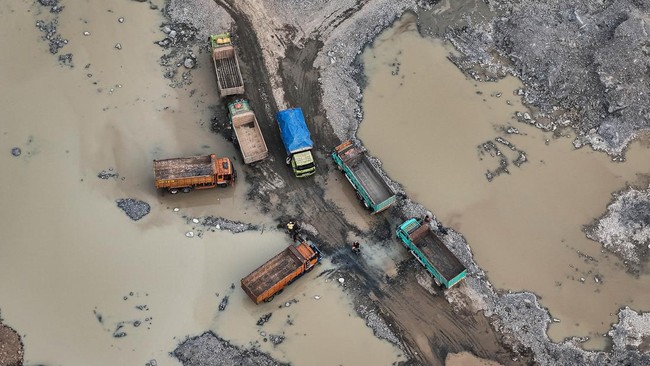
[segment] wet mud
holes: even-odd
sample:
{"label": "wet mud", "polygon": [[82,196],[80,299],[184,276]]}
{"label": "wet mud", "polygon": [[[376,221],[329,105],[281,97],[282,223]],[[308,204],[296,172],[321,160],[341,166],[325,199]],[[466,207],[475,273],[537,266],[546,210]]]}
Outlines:
{"label": "wet mud", "polygon": [[[159,11],[163,4],[133,2],[109,9],[66,8],[61,12],[39,9],[45,23],[56,17],[58,27],[34,27],[28,16],[26,35],[39,40],[48,33],[64,57],[49,60],[62,69],[42,69],[38,79],[29,77],[32,65],[27,61],[4,79],[22,87],[12,92],[27,100],[44,80],[62,86],[74,79],[73,90],[63,97],[45,97],[45,110],[59,112],[54,116],[18,108],[7,108],[8,119],[39,121],[57,119],[64,128],[54,131],[43,124],[22,124],[2,133],[2,145],[8,153],[0,160],[25,181],[35,182],[19,188],[31,194],[27,205],[16,204],[1,220],[7,223],[18,214],[60,229],[43,232],[30,231],[26,223],[12,228],[12,245],[4,258],[2,279],[37,262],[41,273],[48,270],[49,278],[33,281],[31,303],[42,303],[34,294],[48,295],[48,303],[57,303],[59,312],[46,319],[32,316],[39,310],[14,300],[0,303],[13,325],[26,334],[28,362],[95,362],[97,357],[142,363],[178,362],[168,354],[179,344],[202,356],[184,362],[210,364],[210,347],[230,347],[221,340],[234,338],[233,360],[254,353],[266,362],[288,362],[309,356],[300,351],[324,342],[304,335],[319,316],[299,308],[321,296],[323,283],[306,279],[284,292],[284,300],[262,326],[254,325],[270,311],[253,305],[232,283],[287,244],[283,234],[272,229],[295,217],[307,229],[306,236],[320,246],[333,267],[323,271],[323,278],[340,282],[330,297],[351,296],[350,300],[332,302],[342,320],[346,315],[357,324],[350,334],[360,336],[386,363],[442,365],[451,353],[467,352],[505,365],[555,361],[567,364],[588,360],[644,360],[641,356],[618,346],[615,355],[585,354],[571,343],[551,344],[543,331],[550,320],[531,294],[495,295],[474,262],[463,238],[451,230],[448,240],[475,277],[457,291],[443,295],[393,238],[393,228],[407,217],[424,213],[424,209],[408,200],[400,188],[400,206],[372,220],[350,208],[340,208],[332,198],[347,194],[330,186],[347,182],[338,178],[327,155],[340,140],[351,137],[360,116],[359,64],[354,62],[361,49],[406,9],[431,8],[431,2],[340,2],[267,2],[241,1],[193,2],[186,8],[181,2],[169,1],[162,20]],[[229,27],[234,32],[249,98],[260,122],[271,155],[267,161],[255,167],[242,167],[243,177],[234,189],[200,192],[172,197],[154,192],[149,174],[151,159],[219,151],[239,164],[239,153],[227,140],[229,134],[224,109],[218,100],[207,48],[199,36]],[[315,153],[319,173],[312,179],[296,180],[284,163],[284,151],[272,115],[283,106],[303,106],[316,144]],[[135,223],[115,206],[115,200],[128,197],[149,203],[152,211]],[[67,176],[54,191],[41,192],[33,173]],[[56,345],[45,341],[56,338],[75,345],[86,345],[84,354],[61,356]],[[105,333],[101,341],[90,345],[75,334],[52,334],[57,329],[69,329],[73,323],[80,334]],[[35,60],[48,52],[48,37],[37,51],[11,43],[6,47]],[[352,256],[347,245],[352,238],[363,239],[362,256]],[[261,230],[232,235],[219,229],[244,225]],[[24,285],[0,282],[1,294],[17,294]],[[93,272],[101,287],[71,280]],[[48,207],[66,206],[66,215],[55,215],[34,202],[47,202]],[[62,282],[78,291],[68,299],[55,290]],[[96,92],[101,96],[73,105],[69,99]],[[107,37],[94,38],[112,24],[124,26]],[[90,214],[103,220],[77,228]],[[282,308],[297,309],[295,315],[282,320]],[[198,5],[201,13],[190,17],[187,10]],[[226,322],[248,322],[243,328],[222,324]],[[75,76],[60,77],[60,70],[76,71]],[[354,350],[346,356],[358,360],[364,355]],[[622,339],[635,327],[625,327],[619,334]],[[110,22],[83,22],[109,16]],[[252,351],[259,348],[277,361]],[[146,30],[129,28],[132,24],[146,25]],[[17,9],[24,12],[30,5],[23,2]],[[129,82],[145,78],[150,85]],[[90,319],[78,320],[76,315],[86,313]],[[141,34],[137,41],[125,34]],[[339,334],[333,329],[322,337]],[[226,253],[236,253],[236,263]],[[323,16],[324,22],[308,21]],[[332,350],[321,350],[325,358]],[[255,327],[272,327],[270,332]],[[304,312],[306,321],[297,321]],[[159,56],[166,49],[170,56]]]}

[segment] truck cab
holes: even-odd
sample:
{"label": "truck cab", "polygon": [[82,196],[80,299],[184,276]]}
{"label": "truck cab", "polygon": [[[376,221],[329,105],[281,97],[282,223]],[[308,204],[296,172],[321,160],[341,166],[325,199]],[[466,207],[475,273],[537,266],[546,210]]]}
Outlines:
{"label": "truck cab", "polygon": [[229,158],[225,157],[221,158],[217,158],[215,163],[216,169],[216,184],[221,187],[224,187],[230,185],[234,185],[237,177],[237,173]]}
{"label": "truck cab", "polygon": [[314,174],[316,169],[314,160],[311,151],[304,151],[293,154],[290,159],[290,163],[293,171],[296,177],[300,178],[309,176]]}

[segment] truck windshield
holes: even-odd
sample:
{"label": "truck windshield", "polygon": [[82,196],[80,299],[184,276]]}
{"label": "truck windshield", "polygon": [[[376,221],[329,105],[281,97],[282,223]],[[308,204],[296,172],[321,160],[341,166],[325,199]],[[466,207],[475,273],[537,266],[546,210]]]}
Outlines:
{"label": "truck windshield", "polygon": [[300,165],[296,166],[296,169],[301,170],[305,170],[310,169],[316,166],[315,165],[312,161],[311,163],[303,164],[305,165]]}

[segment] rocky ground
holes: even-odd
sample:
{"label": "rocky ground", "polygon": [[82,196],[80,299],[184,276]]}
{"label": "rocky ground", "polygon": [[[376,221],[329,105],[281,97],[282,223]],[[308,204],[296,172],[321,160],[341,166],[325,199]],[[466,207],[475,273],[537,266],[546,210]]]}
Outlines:
{"label": "rocky ground", "polygon": [[23,344],[19,335],[14,329],[6,325],[2,324],[2,318],[0,318],[0,366],[18,366],[23,364]]}
{"label": "rocky ground", "polygon": [[454,58],[454,63],[477,79],[489,80],[509,74],[517,75],[526,86],[521,92],[525,102],[535,110],[532,123],[543,129],[554,130],[563,126],[570,126],[578,135],[574,142],[576,148],[586,144],[615,156],[622,155],[629,142],[642,132],[650,129],[650,85],[647,71],[650,64],[649,34],[650,22],[647,17],[650,2],[629,0],[569,2],[554,0],[535,1],[531,0],[519,1],[500,0],[489,2],[496,15],[491,21],[448,30],[446,35],[461,52],[461,56]]}
{"label": "rocky ground", "polygon": [[[250,0],[169,0],[162,11],[169,21],[161,26],[160,46],[166,51],[161,60],[165,75],[175,87],[191,83],[191,70],[196,67],[211,67],[206,39],[208,33],[231,28],[238,47],[249,100],[255,109],[272,158],[253,169],[246,168],[245,175],[252,187],[248,197],[280,223],[288,217],[297,217],[312,229],[306,234],[322,248],[346,279],[346,288],[355,299],[355,307],[377,334],[400,346],[413,364],[443,364],[447,353],[465,351],[509,365],[535,362],[546,365],[605,364],[650,364],[650,355],[638,351],[647,349],[650,337],[647,316],[625,308],[619,312],[619,320],[610,333],[614,346],[610,352],[586,352],[579,347],[580,338],[552,344],[545,333],[551,319],[532,293],[497,294],[473,259],[471,251],[461,234],[449,230],[442,238],[468,268],[469,275],[463,286],[443,293],[431,286],[413,259],[400,264],[397,277],[389,277],[366,261],[354,258],[347,249],[349,234],[358,235],[380,247],[393,245],[392,228],[406,218],[424,215],[425,208],[409,200],[396,182],[390,182],[399,194],[399,205],[374,220],[371,230],[363,231],[346,221],[339,208],[323,198],[326,175],[333,168],[326,155],[341,140],[353,137],[363,114],[360,105],[364,80],[358,57],[363,48],[405,11],[413,11],[425,18],[435,1],[387,1],[359,2],[348,0],[260,1]],[[469,75],[484,81],[510,74],[519,76],[526,86],[520,93],[535,112],[530,122],[551,130],[570,125],[577,133],[576,146],[587,144],[617,156],[623,152],[628,142],[649,126],[647,71],[648,66],[647,2],[627,0],[567,4],[557,1],[499,1],[474,7],[490,16],[466,17],[443,28],[424,23],[419,25],[451,40],[462,54],[452,60]],[[312,180],[296,180],[284,165],[284,150],[271,115],[286,106],[302,106],[317,144],[315,152],[320,174]],[[184,365],[233,364],[270,365],[279,363],[253,349],[237,348],[210,332],[181,343],[173,353]],[[647,222],[647,215],[610,214],[601,220],[606,227],[627,229]],[[56,16],[53,21],[36,23],[54,54],[67,42],[57,32]],[[228,137],[224,108],[215,104],[214,131]],[[124,200],[122,209],[134,220],[146,215],[138,203]],[[246,225],[216,218],[202,218],[205,229],[220,229],[222,225]],[[39,0],[41,5],[53,13],[60,11],[59,2]],[[619,241],[620,236],[600,234],[597,225],[592,235]],[[633,209],[637,206],[635,192],[624,205]],[[63,57],[62,64],[73,62]]]}
{"label": "rocky ground", "polygon": [[174,350],[173,355],[186,366],[209,366],[213,365],[252,366],[281,366],[287,364],[277,362],[269,356],[261,352],[254,348],[250,349],[243,349],[233,345],[212,332],[206,332],[199,336],[187,339],[183,342]]}
{"label": "rocky ground", "polygon": [[620,257],[627,266],[630,272],[637,274],[643,271],[648,262],[650,250],[650,189],[642,190],[630,188],[615,195],[614,200],[607,208],[607,213],[586,229],[588,237],[603,244],[605,248]]}

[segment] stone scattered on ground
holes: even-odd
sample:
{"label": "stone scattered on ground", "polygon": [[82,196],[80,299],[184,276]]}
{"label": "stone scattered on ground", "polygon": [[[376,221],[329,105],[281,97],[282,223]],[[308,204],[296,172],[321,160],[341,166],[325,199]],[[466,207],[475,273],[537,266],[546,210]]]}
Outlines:
{"label": "stone scattered on ground", "polygon": [[613,202],[607,208],[607,212],[591,226],[586,229],[587,236],[591,239],[601,243],[608,250],[614,253],[623,260],[630,272],[638,274],[642,271],[644,264],[648,262],[650,251],[650,188],[643,190],[630,188],[615,195]]}
{"label": "stone scattered on ground", "polygon": [[[192,217],[192,218],[184,216],[188,224],[192,224],[196,225],[202,229],[211,231],[222,230],[229,231],[235,234],[251,230],[258,230],[258,226],[253,224],[230,220],[221,217],[209,216],[197,218]],[[199,229],[199,234],[203,234],[202,233]]]}
{"label": "stone scattered on ground", "polygon": [[274,359],[270,356],[254,348],[249,349],[235,346],[211,332],[206,332],[199,336],[187,339],[183,342],[173,351],[172,355],[178,359],[185,366],[202,366],[225,365],[250,366],[288,366],[288,364],[282,363]]}
{"label": "stone scattered on ground", "polygon": [[260,317],[256,323],[256,325],[261,326],[265,324],[265,323],[269,321],[272,315],[272,313],[268,313]]}
{"label": "stone scattered on ground", "polygon": [[11,149],[11,154],[16,157],[17,157],[21,155],[22,151],[19,147],[15,147]]}
{"label": "stone scattered on ground", "polygon": [[150,212],[150,205],[143,201],[135,199],[129,198],[116,200],[117,206],[121,209],[126,213],[128,217],[135,221],[140,220]]}
{"label": "stone scattered on ground", "polygon": [[111,178],[115,178],[115,179],[119,178],[119,173],[115,172],[112,168],[109,168],[107,172],[107,170],[102,170],[102,171],[98,173],[97,177],[101,179],[106,180]]}
{"label": "stone scattered on ground", "polygon": [[218,307],[219,312],[220,311],[224,311],[226,308],[228,304],[229,300],[229,296],[227,295],[225,295],[222,299]]}

